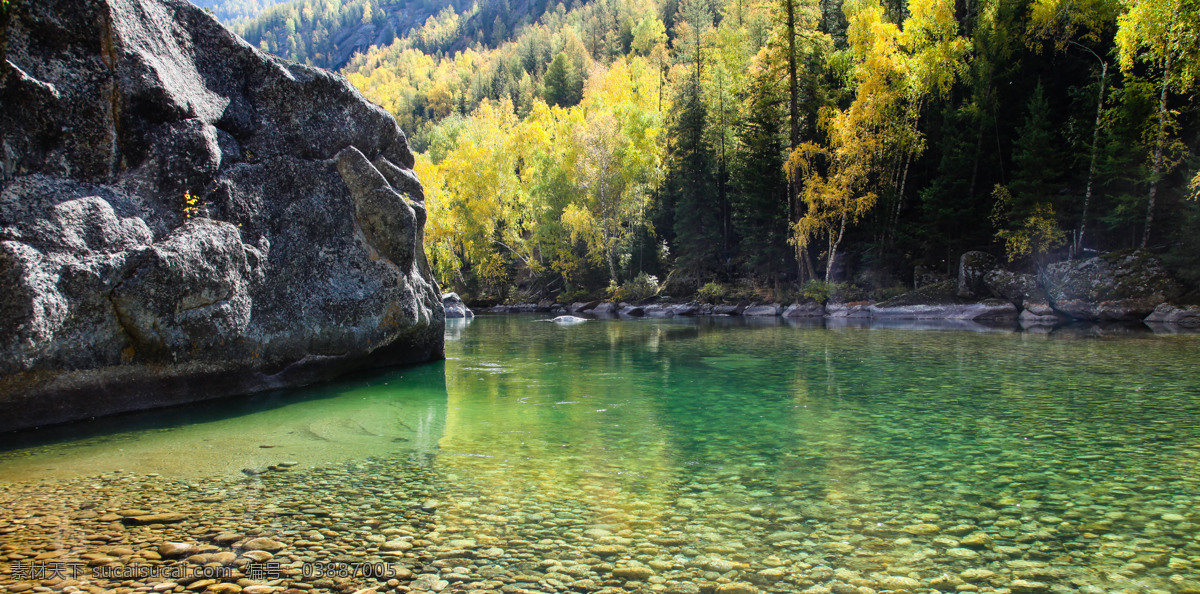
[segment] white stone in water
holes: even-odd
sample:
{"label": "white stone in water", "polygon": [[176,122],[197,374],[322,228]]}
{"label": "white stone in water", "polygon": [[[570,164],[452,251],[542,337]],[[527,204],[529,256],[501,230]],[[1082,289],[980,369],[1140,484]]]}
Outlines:
{"label": "white stone in water", "polygon": [[916,535],[929,535],[938,533],[941,529],[937,525],[926,523],[921,524],[917,524],[906,526],[902,529],[906,532]]}
{"label": "white stone in water", "polygon": [[719,573],[726,573],[733,570],[734,566],[731,562],[716,558],[708,560],[703,566],[705,569]]}
{"label": "white stone in water", "polygon": [[274,555],[266,551],[246,551],[242,556],[258,562],[264,562],[272,559]]}
{"label": "white stone in water", "polygon": [[1187,519],[1183,515],[1175,513],[1164,513],[1161,517],[1164,521],[1175,522],[1181,522]]}

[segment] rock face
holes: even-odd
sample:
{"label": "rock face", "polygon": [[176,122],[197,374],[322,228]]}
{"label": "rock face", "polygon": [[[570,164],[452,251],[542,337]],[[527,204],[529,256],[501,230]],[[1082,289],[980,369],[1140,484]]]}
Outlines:
{"label": "rock face", "polygon": [[778,304],[768,304],[766,305],[757,305],[748,307],[743,311],[742,315],[750,317],[772,317],[781,315],[785,308]]}
{"label": "rock face", "polygon": [[823,317],[825,313],[825,308],[823,304],[816,302],[810,301],[808,302],[791,304],[781,315],[787,318]]}
{"label": "rock face", "polygon": [[1179,306],[1163,303],[1158,306],[1144,321],[1153,324],[1175,324],[1190,327],[1200,327],[1200,306],[1188,305]]}
{"label": "rock face", "polygon": [[1045,298],[1037,284],[1035,275],[1016,273],[997,268],[984,273],[983,285],[992,296],[1010,301],[1016,304],[1021,304],[1027,299],[1032,299],[1036,301],[1040,297]]}
{"label": "rock face", "polygon": [[976,299],[989,296],[989,291],[986,286],[985,279],[987,274],[998,267],[996,259],[986,252],[972,251],[963,254],[960,258],[957,292],[958,297],[966,299]]}
{"label": "rock face", "polygon": [[990,299],[975,303],[930,305],[871,306],[870,310],[873,318],[886,319],[917,319],[978,320],[990,320],[1016,318],[1019,312],[1012,303],[1002,300]]}
{"label": "rock face", "polygon": [[444,312],[422,248],[425,207],[407,141],[393,119],[334,74],[272,58],[247,45],[202,10],[182,0],[49,0],[13,3],[0,23],[0,282],[0,406],[0,430],[307,383],[356,367],[417,362],[442,357]]}
{"label": "rock face", "polygon": [[442,302],[445,312],[446,319],[457,318],[473,318],[474,314],[463,302],[458,294],[454,292],[450,292],[442,295]]}
{"label": "rock face", "polygon": [[1140,251],[1120,252],[1083,260],[1056,263],[1047,267],[1044,280],[1044,288],[1054,309],[1074,318],[1090,320],[1139,320],[1152,313],[1158,305],[1170,300],[1181,292],[1181,288],[1169,275],[1159,260],[1148,252]]}

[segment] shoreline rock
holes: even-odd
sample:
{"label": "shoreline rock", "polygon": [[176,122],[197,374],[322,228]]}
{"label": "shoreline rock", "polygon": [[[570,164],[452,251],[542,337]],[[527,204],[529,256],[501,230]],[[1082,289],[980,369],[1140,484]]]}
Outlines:
{"label": "shoreline rock", "polygon": [[1149,324],[1170,324],[1188,327],[1200,327],[1200,306],[1194,305],[1178,306],[1167,303],[1161,303],[1144,321]]}
{"label": "shoreline rock", "polygon": [[465,318],[469,319],[474,317],[474,313],[463,302],[458,294],[454,292],[451,292],[442,294],[442,303],[445,310],[445,315],[447,319]]}
{"label": "shoreline rock", "polygon": [[9,290],[0,299],[0,377],[1,431],[306,384],[359,368],[423,362],[443,357],[444,310],[422,247],[426,212],[407,141],[393,118],[336,74],[271,57],[246,44],[200,8],[181,0],[51,0],[10,5],[0,73],[0,104],[21,108],[0,110],[0,142],[7,148],[0,162],[0,279]]}
{"label": "shoreline rock", "polygon": [[1047,266],[1043,284],[1050,302],[1055,310],[1077,319],[1105,321],[1140,320],[1153,313],[1160,304],[1169,302],[1182,293],[1182,288],[1168,274],[1160,261],[1144,249],[1130,252],[1109,254],[1084,260],[1061,262]]}

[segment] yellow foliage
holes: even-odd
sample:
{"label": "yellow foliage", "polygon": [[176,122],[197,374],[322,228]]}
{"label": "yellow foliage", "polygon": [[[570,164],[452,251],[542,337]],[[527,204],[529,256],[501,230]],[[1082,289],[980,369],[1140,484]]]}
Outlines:
{"label": "yellow foliage", "polygon": [[[1056,214],[1051,205],[1044,203],[1036,203],[1029,215],[1018,221],[1015,227],[998,231],[995,237],[1005,242],[1007,259],[1011,262],[1022,256],[1032,256],[1039,261],[1049,251],[1064,244],[1066,239],[1066,234],[1058,225]],[[996,211],[992,217],[994,223],[1003,224],[1004,212],[1013,201],[1012,195],[1006,187],[997,184],[993,193],[996,199]]]}
{"label": "yellow foliage", "polygon": [[198,216],[200,209],[199,198],[188,191],[186,191],[183,198],[184,202],[183,212],[186,220],[196,216]]}
{"label": "yellow foliage", "polygon": [[1120,0],[1125,12],[1118,17],[1118,28],[1116,39],[1120,68],[1126,72],[1130,72],[1138,59],[1149,62],[1163,69],[1164,85],[1178,92],[1186,92],[1191,89],[1200,71],[1200,25],[1200,15],[1193,0]]}
{"label": "yellow foliage", "polygon": [[824,235],[827,240],[827,280],[847,225],[855,223],[875,205],[877,196],[870,186],[883,184],[883,171],[924,151],[924,138],[917,128],[921,107],[927,95],[947,93],[955,80],[965,72],[965,57],[970,48],[969,41],[959,36],[952,0],[908,0],[909,15],[902,27],[887,21],[880,0],[850,0],[846,1],[848,54],[852,60],[850,75],[855,87],[855,98],[847,109],[827,108],[822,112],[822,125],[827,135],[827,145],[808,143],[794,149],[784,167],[792,184],[801,186],[800,197],[805,206],[805,216],[792,224],[791,244],[806,249],[817,236]]}

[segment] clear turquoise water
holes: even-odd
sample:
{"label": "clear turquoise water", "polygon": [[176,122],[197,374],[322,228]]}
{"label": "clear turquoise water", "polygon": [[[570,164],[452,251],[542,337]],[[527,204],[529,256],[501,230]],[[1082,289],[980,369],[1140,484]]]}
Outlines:
{"label": "clear turquoise water", "polygon": [[[1139,334],[1066,338],[1025,333],[802,327],[719,319],[596,321],[564,327],[525,316],[502,316],[450,327],[446,363],[373,375],[303,392],[299,401],[186,423],[150,419],[150,429],[110,433],[14,450],[0,456],[0,476],[61,480],[120,464],[126,472],[190,473],[177,455],[167,469],[112,454],[113,442],[132,452],[176,451],[215,441],[246,455],[224,467],[196,464],[186,481],[292,457],[305,469],[372,464],[372,481],[389,472],[403,476],[406,460],[418,459],[434,510],[416,541],[434,550],[478,549],[469,579],[524,584],[537,591],[657,588],[682,592],[697,584],[710,591],[729,581],[780,592],[845,588],[1044,591],[1200,591],[1200,337]],[[372,495],[345,489],[329,506],[370,507]],[[610,576],[613,567],[646,566],[654,576],[644,583]],[[265,501],[296,487],[267,483],[258,494]],[[418,559],[409,564],[416,574],[432,571]]]}

